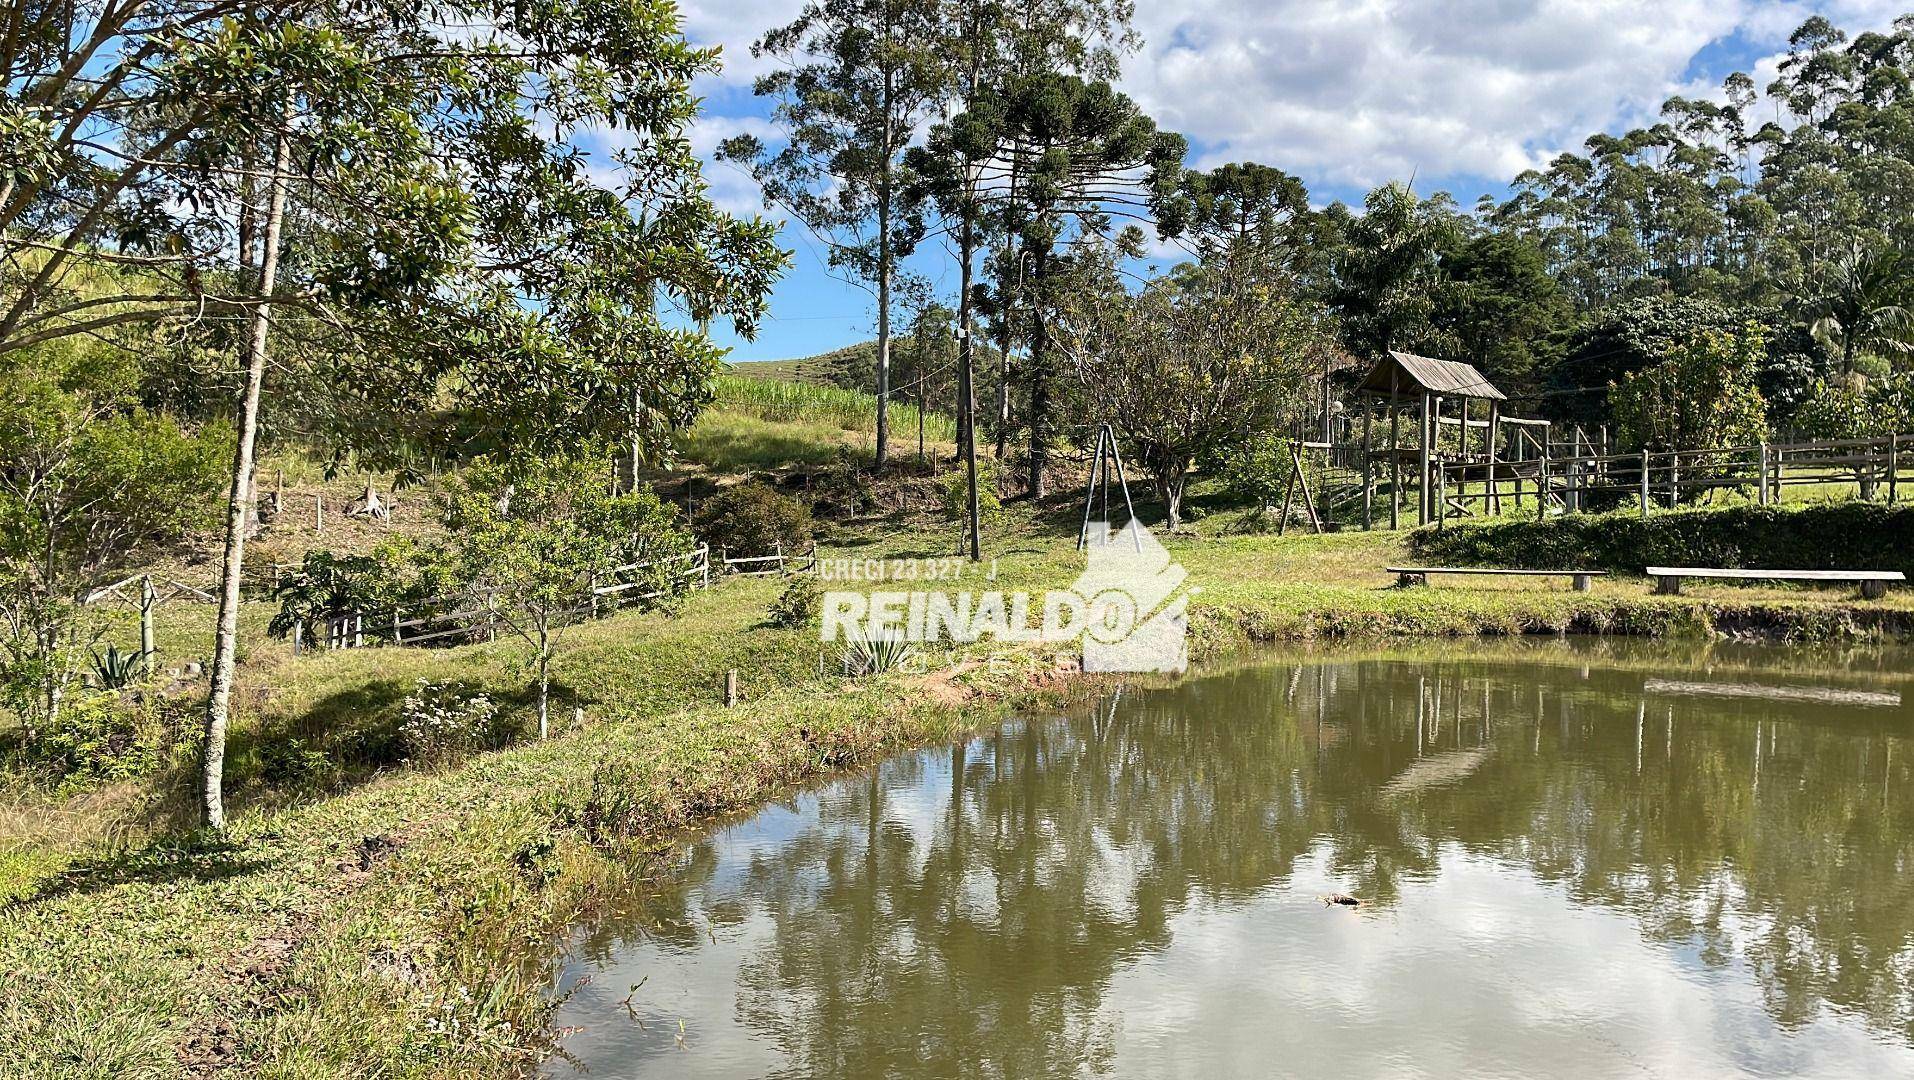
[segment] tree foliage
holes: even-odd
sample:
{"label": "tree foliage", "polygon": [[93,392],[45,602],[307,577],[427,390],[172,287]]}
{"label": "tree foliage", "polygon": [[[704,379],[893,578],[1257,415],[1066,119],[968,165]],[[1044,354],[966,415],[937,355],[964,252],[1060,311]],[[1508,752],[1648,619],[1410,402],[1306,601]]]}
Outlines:
{"label": "tree foliage", "polygon": [[1321,310],[1290,292],[1289,283],[1243,249],[1150,283],[1134,296],[1124,290],[1106,253],[1102,272],[1060,304],[1059,341],[1074,361],[1098,419],[1111,423],[1130,458],[1151,477],[1164,503],[1170,528],[1180,525],[1182,500],[1191,467],[1200,461],[1223,458],[1262,432],[1285,427],[1304,406],[1306,374],[1319,369],[1332,346]]}

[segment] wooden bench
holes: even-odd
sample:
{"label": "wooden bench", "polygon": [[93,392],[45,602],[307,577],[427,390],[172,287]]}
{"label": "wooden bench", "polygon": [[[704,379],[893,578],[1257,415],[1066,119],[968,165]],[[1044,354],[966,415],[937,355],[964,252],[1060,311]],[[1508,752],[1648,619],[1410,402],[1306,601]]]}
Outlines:
{"label": "wooden bench", "polygon": [[1906,576],[1899,571],[1797,570],[1767,569],[1738,569],[1691,567],[1647,567],[1645,573],[1656,581],[1658,595],[1678,595],[1683,578],[1774,581],[1839,582],[1857,582],[1864,599],[1878,599],[1884,596],[1890,582],[1905,582]]}
{"label": "wooden bench", "polygon": [[1590,590],[1593,576],[1604,576],[1604,571],[1578,570],[1543,570],[1486,568],[1424,567],[1385,567],[1386,571],[1398,575],[1398,585],[1404,587],[1426,585],[1428,577],[1433,574],[1454,575],[1489,575],[1571,577],[1574,591],[1585,592]]}

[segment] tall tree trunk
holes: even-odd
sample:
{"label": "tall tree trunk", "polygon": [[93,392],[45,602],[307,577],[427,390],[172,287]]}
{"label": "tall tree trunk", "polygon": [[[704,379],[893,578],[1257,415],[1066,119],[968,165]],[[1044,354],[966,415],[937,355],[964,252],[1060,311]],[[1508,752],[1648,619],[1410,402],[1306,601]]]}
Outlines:
{"label": "tall tree trunk", "polygon": [[277,136],[263,244],[256,304],[246,348],[246,378],[239,411],[236,447],[229,492],[221,587],[204,736],[202,786],[204,824],[216,830],[224,828],[223,775],[226,735],[235,670],[237,622],[245,541],[252,514],[258,415],[267,358],[271,318],[269,302],[275,290],[290,152],[288,137],[283,131]]}
{"label": "tall tree trunk", "polygon": [[[891,235],[892,221],[892,165],[893,145],[889,135],[894,96],[894,74],[887,65],[882,82],[882,102],[885,131],[879,151],[883,155],[877,193],[878,235],[877,297],[878,311],[876,374],[876,432],[875,465],[880,469],[887,464],[889,427],[888,407],[891,353],[891,309],[892,265]],[[883,27],[885,39],[889,40],[890,28],[888,23]]]}
{"label": "tall tree trunk", "polygon": [[967,198],[960,235],[959,348],[959,385],[960,447],[966,471],[966,508],[968,555],[973,562],[980,560],[980,522],[976,446],[976,405],[974,387],[974,338],[971,315],[972,267],[975,243],[972,215],[974,207]]}
{"label": "tall tree trunk", "polygon": [[996,397],[995,459],[1001,462],[1007,456],[1011,414],[1010,409],[1011,346],[1012,332],[1010,319],[1011,305],[1008,292],[1002,289],[1000,284],[1001,307],[999,319],[999,379]]}
{"label": "tall tree trunk", "polygon": [[1030,363],[1029,444],[1028,483],[1032,500],[1041,500],[1045,495],[1045,469],[1048,459],[1051,413],[1048,369],[1048,328],[1043,309],[1043,291],[1046,258],[1040,250],[1032,261],[1032,277],[1039,299],[1031,305],[1032,329]]}
{"label": "tall tree trunk", "polygon": [[540,740],[549,738],[549,676],[550,646],[548,619],[546,615],[540,614],[537,632],[537,711]]}

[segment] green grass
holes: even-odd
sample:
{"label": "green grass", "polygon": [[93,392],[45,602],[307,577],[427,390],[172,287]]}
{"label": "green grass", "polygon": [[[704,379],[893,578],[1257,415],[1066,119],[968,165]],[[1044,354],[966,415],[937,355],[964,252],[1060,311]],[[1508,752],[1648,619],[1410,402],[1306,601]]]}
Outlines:
{"label": "green grass", "polygon": [[[815,631],[773,629],[764,618],[781,582],[735,579],[689,598],[681,615],[626,613],[574,629],[556,664],[563,719],[582,708],[583,726],[435,771],[401,765],[344,767],[325,789],[274,786],[259,767],[264,749],[291,737],[334,748],[361,745],[392,726],[399,697],[419,678],[467,680],[524,709],[524,649],[508,642],[453,649],[372,649],[297,657],[254,638],[241,674],[233,746],[233,831],[224,842],[180,830],[193,776],[188,752],[150,780],[70,797],[16,789],[0,876],[0,963],[10,974],[0,1005],[0,1055],[13,1075],[176,1075],[188,1066],[230,1065],[253,1076],[500,1075],[528,1068],[544,1047],[549,967],[567,928],[640,889],[679,829],[758,804],[803,781],[908,746],[952,738],[1057,685],[1058,653],[984,644],[930,657],[942,675],[893,675],[855,683],[819,675]],[[1231,532],[1229,515],[1213,513],[1166,547],[1189,570],[1197,657],[1218,656],[1246,641],[1604,630],[1691,635],[1761,616],[1803,638],[1883,632],[1867,614],[1914,623],[1914,601],[1897,592],[1881,605],[1858,605],[1839,591],[1704,588],[1682,597],[1655,597],[1641,580],[1610,578],[1585,595],[1555,583],[1509,580],[1401,591],[1381,567],[1404,557],[1403,534],[1256,535]],[[999,589],[1039,588],[1074,580],[1084,560],[1073,548],[1076,508],[1063,503],[1043,512],[1010,511],[986,552]],[[944,520],[897,517],[859,522],[827,553],[863,558],[948,556],[956,531]],[[180,606],[166,632],[193,643],[205,610]],[[743,674],[744,703],[726,710],[718,700],[724,670]]]}
{"label": "green grass", "polygon": [[[877,403],[873,395],[829,385],[723,374],[716,381],[716,408],[728,412],[752,415],[769,420],[835,423],[844,430],[871,431]],[[889,410],[894,438],[914,437],[918,420],[918,409],[893,395]],[[955,422],[949,415],[933,411],[924,415],[927,439],[948,443],[955,439]]]}

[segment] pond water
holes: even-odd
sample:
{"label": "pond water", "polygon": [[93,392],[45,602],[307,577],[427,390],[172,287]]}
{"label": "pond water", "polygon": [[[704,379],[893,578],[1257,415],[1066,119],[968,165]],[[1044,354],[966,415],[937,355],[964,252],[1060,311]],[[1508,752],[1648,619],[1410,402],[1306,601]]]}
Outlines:
{"label": "pond water", "polygon": [[[1611,641],[1448,646],[1438,651],[1261,657],[1160,690],[1122,689],[1072,715],[1027,718],[961,745],[909,753],[682,844],[672,882],[609,923],[580,930],[557,981],[568,1037],[550,1075],[709,1077],[1813,1076],[1914,1077],[1914,657],[1887,650],[1808,654],[1743,646],[1684,656]],[[1364,899],[1360,908],[1324,905],[1335,891]]]}

